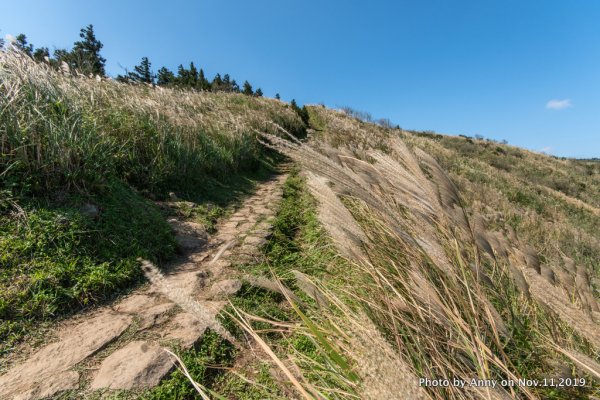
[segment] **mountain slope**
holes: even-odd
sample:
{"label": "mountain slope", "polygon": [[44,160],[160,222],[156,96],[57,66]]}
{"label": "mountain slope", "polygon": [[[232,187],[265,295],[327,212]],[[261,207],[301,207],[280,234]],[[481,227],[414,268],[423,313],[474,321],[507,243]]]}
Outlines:
{"label": "mountain slope", "polygon": [[[142,283],[139,256],[161,265],[175,250],[173,235],[155,200],[183,201],[177,215],[202,222],[208,232],[240,199],[229,192],[247,193],[253,185],[239,186],[250,168],[259,180],[262,163],[280,161],[275,151],[294,161],[296,167],[284,185],[283,196],[268,242],[253,244],[256,256],[232,263],[239,273],[250,276],[220,315],[221,324],[233,334],[232,344],[211,333],[192,350],[178,352],[202,391],[230,398],[591,398],[598,395],[599,359],[598,261],[600,257],[600,164],[593,161],[562,160],[490,141],[385,128],[321,106],[308,107],[308,125],[288,106],[280,101],[238,95],[185,92],[66,77],[16,54],[1,54],[0,64],[2,160],[1,304],[3,350],[10,356],[24,338],[32,344],[35,322],[48,321],[118,295],[119,291]],[[87,396],[133,398],[194,398],[196,393],[186,376],[178,371],[153,389],[125,392],[85,392]],[[183,307],[196,301],[193,294],[183,299]]]}

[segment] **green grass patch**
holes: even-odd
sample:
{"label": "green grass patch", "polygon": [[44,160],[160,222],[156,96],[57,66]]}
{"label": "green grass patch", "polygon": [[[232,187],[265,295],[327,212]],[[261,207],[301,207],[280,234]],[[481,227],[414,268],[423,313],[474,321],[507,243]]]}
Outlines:
{"label": "green grass patch", "polygon": [[270,372],[270,364],[266,363],[260,363],[248,366],[249,371],[244,371],[251,378],[245,377],[246,379],[234,374],[223,374],[215,381],[215,391],[218,393],[225,393],[225,398],[229,398],[241,400],[285,399],[288,398],[275,383]]}
{"label": "green grass patch", "polygon": [[5,352],[19,339],[34,327],[34,322],[55,318],[81,308],[113,297],[121,291],[141,281],[142,274],[136,259],[142,257],[158,262],[169,258],[173,253],[175,245],[171,230],[156,206],[119,182],[111,182],[105,190],[94,197],[94,205],[100,210],[96,217],[82,212],[82,206],[90,200],[75,196],[68,198],[60,205],[41,199],[25,199],[19,202],[19,208],[5,209],[0,219],[0,288],[0,351]]}
{"label": "green grass patch", "polygon": [[262,273],[270,276],[272,271],[287,283],[293,286],[293,280],[288,279],[290,270],[295,269],[307,274],[318,277],[329,275],[328,267],[336,256],[317,217],[315,200],[309,195],[305,182],[295,170],[286,181],[283,188],[283,196],[277,216],[273,223],[273,229],[272,236],[265,248],[267,263],[251,266],[251,270],[255,273]]}

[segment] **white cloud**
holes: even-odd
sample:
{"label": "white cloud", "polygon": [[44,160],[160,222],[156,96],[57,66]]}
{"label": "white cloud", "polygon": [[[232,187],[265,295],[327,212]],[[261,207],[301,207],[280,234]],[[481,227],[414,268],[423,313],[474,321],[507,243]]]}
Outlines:
{"label": "white cloud", "polygon": [[6,41],[10,43],[14,43],[16,42],[16,38],[13,35],[7,34],[5,36]]}
{"label": "white cloud", "polygon": [[547,109],[556,110],[560,110],[573,107],[573,106],[570,99],[564,99],[560,100],[556,99],[552,99],[554,100],[551,100],[546,103],[546,107]]}
{"label": "white cloud", "polygon": [[548,146],[546,146],[542,148],[537,151],[544,154],[547,154],[551,152],[553,150],[552,147]]}

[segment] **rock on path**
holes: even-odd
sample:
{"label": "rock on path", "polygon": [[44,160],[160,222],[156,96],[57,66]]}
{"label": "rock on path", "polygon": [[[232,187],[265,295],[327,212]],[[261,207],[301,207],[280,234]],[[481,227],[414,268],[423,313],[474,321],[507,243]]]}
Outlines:
{"label": "rock on path", "polygon": [[78,388],[79,374],[69,369],[101,349],[110,342],[123,333],[132,321],[131,316],[114,313],[109,310],[102,310],[69,329],[62,331],[57,342],[45,346],[22,364],[12,368],[4,375],[0,377],[0,399],[35,399],[50,396],[59,391]]}
{"label": "rock on path", "polygon": [[[182,348],[191,348],[205,332],[207,325],[178,307],[156,289],[151,286],[142,288],[110,307],[104,307],[94,312],[63,323],[58,329],[57,340],[38,349],[23,362],[14,366],[0,377],[0,399],[28,400],[49,397],[70,389],[86,392],[98,389],[123,389],[146,388],[157,385],[173,367],[171,357],[163,351],[161,343],[177,340]],[[227,220],[219,225],[217,234],[209,238],[197,223],[174,220],[169,221],[174,228],[183,257],[168,269],[165,279],[169,286],[193,297],[212,315],[216,315],[225,303],[222,299],[237,292],[240,285],[230,264],[248,261],[260,255],[260,246],[264,244],[271,228],[270,224],[282,195],[282,183],[287,176],[281,175],[260,185],[255,193]],[[83,365],[96,365],[90,375],[80,374]],[[218,262],[210,262],[220,249]],[[126,338],[119,340],[125,331],[129,332]]]}
{"label": "rock on path", "polygon": [[161,378],[167,374],[173,367],[173,363],[161,346],[155,343],[149,343],[145,341],[134,341],[129,343],[124,347],[116,351],[104,360],[100,368],[90,386],[91,389],[100,389],[104,388],[115,389],[143,389],[155,386],[160,382]]}

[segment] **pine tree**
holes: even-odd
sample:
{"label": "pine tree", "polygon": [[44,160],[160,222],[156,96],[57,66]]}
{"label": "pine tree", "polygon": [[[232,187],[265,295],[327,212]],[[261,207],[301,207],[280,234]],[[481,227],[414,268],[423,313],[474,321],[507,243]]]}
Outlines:
{"label": "pine tree", "polygon": [[211,83],[211,91],[216,92],[221,91],[223,88],[223,81],[220,74],[218,72],[213,79],[213,80]]}
{"label": "pine tree", "polygon": [[31,57],[32,57],[33,53],[33,45],[28,43],[26,35],[21,33],[15,39],[14,46],[21,51]]}
{"label": "pine tree", "polygon": [[140,65],[135,66],[133,72],[128,73],[128,77],[131,81],[149,84],[154,84],[155,75],[151,72],[151,63],[147,57],[143,57],[141,61]]}
{"label": "pine tree", "polygon": [[177,77],[175,82],[179,85],[182,86],[186,86],[189,79],[188,76],[189,76],[189,72],[184,68],[182,64],[181,63],[178,67]]}
{"label": "pine tree", "polygon": [[235,79],[231,81],[231,87],[233,92],[236,93],[240,93],[240,88],[238,84]]}
{"label": "pine tree", "polygon": [[199,89],[204,90],[210,90],[210,84],[206,77],[205,76],[203,69],[201,68],[199,72],[198,81],[198,83]]}
{"label": "pine tree", "polygon": [[157,75],[157,85],[162,86],[167,86],[171,85],[175,83],[175,77],[174,73],[165,67],[162,67],[158,70]]}
{"label": "pine tree", "polygon": [[187,85],[190,87],[196,87],[197,83],[198,83],[199,73],[196,67],[193,62],[190,62],[189,74],[188,79]]}
{"label": "pine tree", "polygon": [[280,100],[280,96],[278,92],[277,94],[276,92],[275,99]]}
{"label": "pine tree", "polygon": [[292,99],[290,103],[291,107],[298,115],[304,123],[306,125],[308,125],[309,119],[309,114],[307,109],[304,105],[301,109],[296,103],[295,99]]}
{"label": "pine tree", "polygon": [[253,93],[253,89],[250,83],[246,80],[243,85],[242,93],[246,95],[252,96],[254,92]]}
{"label": "pine tree", "polygon": [[231,78],[229,74],[225,74],[223,77],[222,88],[222,90],[228,92],[232,92],[233,90],[232,85]]}
{"label": "pine tree", "polygon": [[53,59],[50,63],[56,68],[61,68],[63,62],[66,63],[69,68],[72,68],[74,63],[72,61],[72,53],[69,51],[65,49],[55,49],[53,53]]}
{"label": "pine tree", "polygon": [[309,122],[309,114],[307,109],[305,105],[302,107],[299,114],[304,123],[304,124],[308,126]]}
{"label": "pine tree", "polygon": [[100,55],[100,51],[103,47],[103,45],[95,36],[93,28],[91,24],[86,27],[81,29],[80,33],[80,37],[82,40],[75,42],[72,50],[70,59],[72,66],[84,74],[94,74],[102,76],[105,76],[105,65],[106,59]]}
{"label": "pine tree", "polygon": [[33,53],[33,57],[37,62],[41,62],[50,61],[50,56],[49,49],[46,47],[41,47],[36,49]]}
{"label": "pine tree", "polygon": [[257,97],[262,97],[263,95],[263,93],[261,89],[259,88],[258,88],[255,93],[254,95]]}

